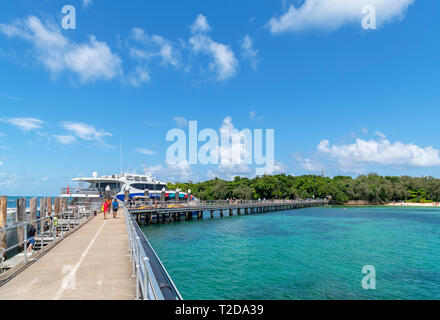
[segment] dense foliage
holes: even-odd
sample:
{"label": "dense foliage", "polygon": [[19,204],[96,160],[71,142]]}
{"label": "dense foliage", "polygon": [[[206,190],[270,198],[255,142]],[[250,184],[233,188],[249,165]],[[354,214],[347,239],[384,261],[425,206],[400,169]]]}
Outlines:
{"label": "dense foliage", "polygon": [[356,179],[346,176],[337,176],[332,178],[310,175],[296,177],[289,175],[262,176],[252,179],[237,177],[232,181],[225,181],[218,179],[197,183],[185,183],[167,184],[170,189],[180,188],[183,192],[192,189],[192,194],[203,200],[236,199],[269,199],[324,198],[330,195],[333,200],[340,203],[352,200],[364,200],[379,203],[398,201],[429,202],[440,202],[440,180],[429,177],[417,178],[405,176],[401,177],[380,176],[376,174],[360,175]]}

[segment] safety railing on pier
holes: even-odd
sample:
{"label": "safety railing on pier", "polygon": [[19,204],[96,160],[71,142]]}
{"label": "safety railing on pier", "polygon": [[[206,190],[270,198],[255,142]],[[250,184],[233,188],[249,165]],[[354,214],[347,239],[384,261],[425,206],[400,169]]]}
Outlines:
{"label": "safety railing on pier", "polygon": [[126,203],[129,209],[170,209],[182,207],[206,208],[227,207],[231,207],[246,206],[250,207],[255,206],[263,206],[290,204],[301,204],[306,203],[310,204],[321,203],[327,204],[329,200],[323,199],[317,199],[295,200],[286,199],[262,200],[226,200],[204,201],[197,200],[195,201],[172,201],[174,200],[165,201],[151,200],[147,201],[140,199],[132,199]]}
{"label": "safety railing on pier", "polygon": [[137,300],[182,300],[181,296],[154,250],[132,216],[124,205],[124,213],[126,222],[127,232],[129,239],[129,247],[130,255],[133,265],[133,272],[132,276],[136,278],[136,296]]}
{"label": "safety railing on pier", "polygon": [[[6,248],[0,249],[0,275],[5,269],[9,269],[11,265],[6,266],[4,265],[14,259],[13,266],[17,265],[21,263],[25,266],[29,263],[34,251],[43,251],[59,242],[76,229],[91,219],[94,215],[93,208],[87,208],[82,205],[78,205],[70,210],[33,220],[20,223],[0,229],[0,234],[6,234],[8,232],[17,232],[18,242],[13,244],[6,244]],[[18,252],[9,259],[5,259],[5,256],[17,250],[21,251],[23,256]],[[35,229],[35,236],[28,236],[28,232],[32,225]],[[34,249],[30,252],[27,251],[28,247],[32,243]]]}

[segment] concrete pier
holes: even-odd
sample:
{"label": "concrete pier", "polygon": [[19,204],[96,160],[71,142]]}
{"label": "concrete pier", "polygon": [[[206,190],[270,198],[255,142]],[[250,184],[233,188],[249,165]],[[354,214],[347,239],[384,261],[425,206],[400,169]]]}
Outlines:
{"label": "concrete pier", "polygon": [[50,251],[0,288],[0,300],[134,300],[136,296],[136,283],[132,275],[132,266],[128,252],[129,245],[124,216],[121,211],[118,219],[110,218],[106,220],[100,215],[91,219],[88,223],[61,242]]}

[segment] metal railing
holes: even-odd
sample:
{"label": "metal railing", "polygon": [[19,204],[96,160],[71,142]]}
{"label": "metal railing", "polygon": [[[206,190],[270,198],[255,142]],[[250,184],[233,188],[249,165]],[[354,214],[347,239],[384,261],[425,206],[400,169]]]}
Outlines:
{"label": "metal railing", "polygon": [[[22,249],[24,265],[27,265],[29,252],[27,252],[28,246],[33,241],[33,252],[35,247],[39,247],[38,251],[44,251],[46,247],[50,247],[54,244],[60,241],[74,230],[89,220],[94,216],[93,212],[80,207],[78,208],[49,216],[20,223],[0,229],[0,233],[6,233],[16,230],[17,234],[21,233],[23,240],[0,250],[0,274],[3,273],[5,268],[4,263],[10,259],[4,259],[5,255],[15,249],[20,248]],[[35,235],[32,237],[28,237],[28,231],[31,225],[35,226]],[[55,216],[58,220],[56,223]],[[16,256],[15,254],[11,259]]]}
{"label": "metal railing", "polygon": [[164,209],[168,208],[189,207],[207,207],[230,206],[237,206],[241,205],[258,206],[258,205],[267,206],[273,204],[278,204],[276,205],[285,204],[296,204],[311,203],[309,204],[318,203],[326,203],[325,199],[296,200],[285,199],[271,200],[221,200],[209,201],[211,200],[203,201],[199,200],[191,201],[181,201],[177,202],[174,200],[165,201],[149,200],[147,201],[139,199],[137,200],[131,200],[126,203],[129,209],[136,209],[140,208],[145,207],[144,209]]}
{"label": "metal railing", "polygon": [[[106,190],[104,189],[106,188],[72,188],[66,189],[68,188],[62,188],[60,193],[64,195],[68,194],[73,196],[76,194],[81,194],[97,196],[101,195],[105,195]],[[120,189],[111,189],[110,192],[110,196],[114,196],[118,193]]]}
{"label": "metal railing", "polygon": [[[133,264],[132,269],[132,275],[136,280],[136,300],[182,300],[182,298],[168,274],[143,233],[138,229],[139,227],[124,205],[124,214],[126,222],[127,232],[129,239],[129,247],[130,257]],[[150,259],[150,257],[155,259],[156,267],[160,268],[166,284],[159,284],[153,269]],[[148,251],[152,252],[154,256],[148,255],[146,251],[146,245],[149,246]],[[169,290],[164,295],[164,288]]]}

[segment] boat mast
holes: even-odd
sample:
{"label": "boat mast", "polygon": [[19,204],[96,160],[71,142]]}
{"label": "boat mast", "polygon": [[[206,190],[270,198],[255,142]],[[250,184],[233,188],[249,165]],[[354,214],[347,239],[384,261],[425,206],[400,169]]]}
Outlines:
{"label": "boat mast", "polygon": [[121,177],[123,173],[122,165],[123,167],[122,154],[122,137],[120,140],[120,173]]}

